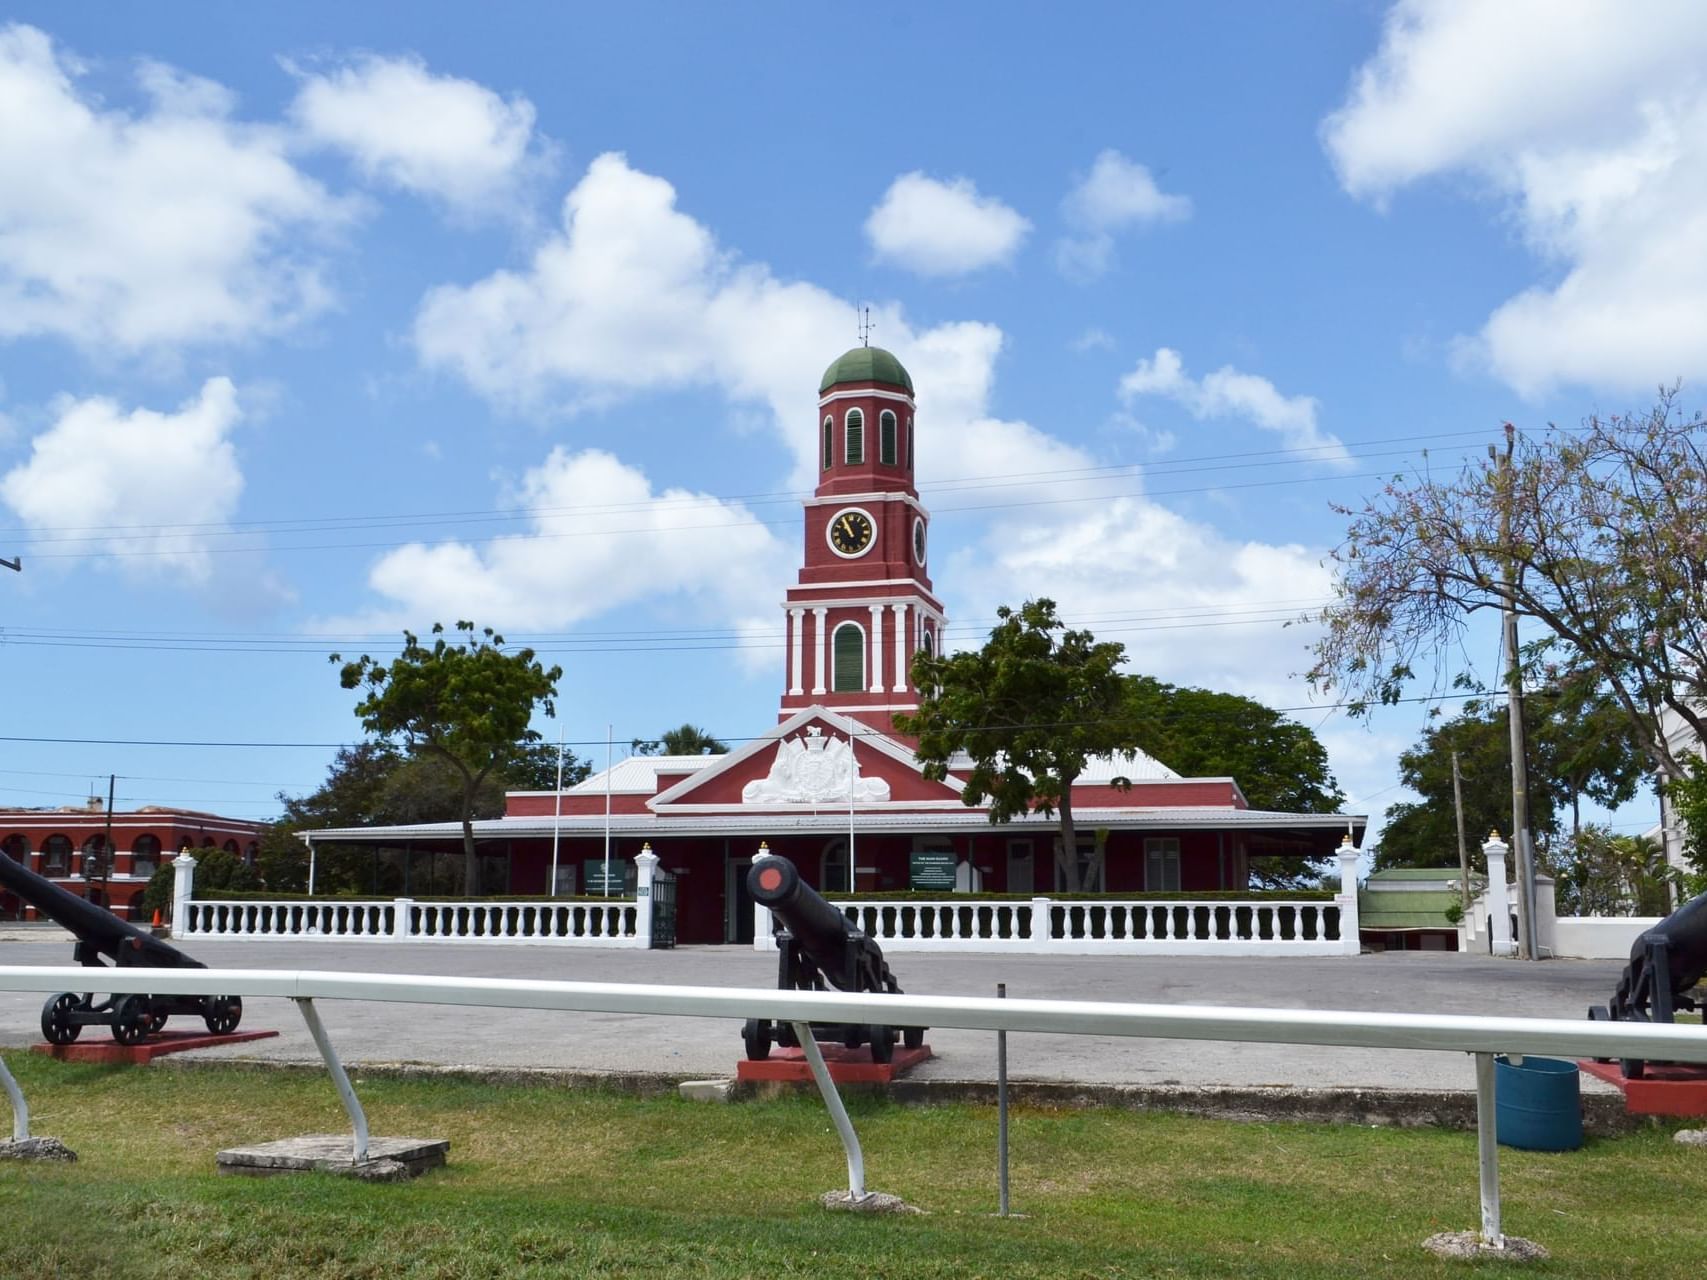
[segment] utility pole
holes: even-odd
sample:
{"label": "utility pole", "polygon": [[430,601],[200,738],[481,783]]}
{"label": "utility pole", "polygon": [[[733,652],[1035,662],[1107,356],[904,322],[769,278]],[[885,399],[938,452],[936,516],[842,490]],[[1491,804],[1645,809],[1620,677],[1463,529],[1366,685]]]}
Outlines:
{"label": "utility pole", "polygon": [[110,891],[111,866],[113,859],[112,827],[116,779],[116,775],[109,774],[109,791],[107,799],[105,827],[101,849],[97,857],[97,869],[100,880],[101,905],[106,906]]}
{"label": "utility pole", "polygon": [[1522,684],[1515,603],[1515,563],[1511,533],[1513,498],[1512,460],[1515,444],[1515,426],[1505,423],[1506,448],[1500,463],[1501,533],[1504,597],[1503,620],[1504,657],[1506,662],[1513,801],[1513,830],[1520,911],[1519,956],[1524,959],[1538,960],[1534,912],[1535,900],[1534,850],[1528,810],[1528,781],[1523,717]]}
{"label": "utility pole", "polygon": [[1458,752],[1454,749],[1451,753],[1458,849],[1460,869],[1461,899],[1462,918],[1467,920],[1471,909],[1470,870],[1461,792],[1461,779]]}

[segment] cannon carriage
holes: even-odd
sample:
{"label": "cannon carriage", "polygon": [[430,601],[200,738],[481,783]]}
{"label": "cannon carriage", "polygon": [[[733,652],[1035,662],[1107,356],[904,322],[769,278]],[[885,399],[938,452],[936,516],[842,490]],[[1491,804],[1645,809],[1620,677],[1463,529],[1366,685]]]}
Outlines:
{"label": "cannon carriage", "polygon": [[[73,894],[5,856],[0,856],[0,884],[75,935],[74,962],[96,970],[108,968],[206,968],[204,964],[99,906]],[[41,1012],[41,1030],[47,1041],[60,1046],[76,1041],[86,1026],[106,1026],[121,1045],[134,1045],[163,1028],[169,1016],[200,1016],[211,1034],[234,1032],[242,1017],[242,1001],[236,996],[164,996],[125,994],[98,1000],[95,992],[65,992],[49,997]]]}
{"label": "cannon carriage", "polygon": [[[748,887],[755,901],[771,909],[780,927],[776,935],[779,957],[778,989],[785,990],[902,994],[878,944],[858,929],[840,910],[802,882],[795,866],[786,858],[772,856],[755,863],[748,873]],[[921,1047],[926,1028],[871,1024],[811,1023],[814,1039],[839,1043],[850,1050],[868,1045],[873,1062],[890,1063],[898,1038],[909,1050]],[[758,1061],[767,1058],[773,1045],[800,1048],[792,1023],[749,1018],[742,1027],[748,1058]]]}
{"label": "cannon carriage", "polygon": [[[1607,1005],[1589,1007],[1589,1019],[1673,1024],[1678,1012],[1701,1010],[1707,1002],[1688,993],[1707,976],[1707,893],[1691,899],[1636,939],[1631,949],[1630,958]],[[1621,1072],[1626,1079],[1642,1079],[1649,1064],[1642,1060],[1624,1059]]]}

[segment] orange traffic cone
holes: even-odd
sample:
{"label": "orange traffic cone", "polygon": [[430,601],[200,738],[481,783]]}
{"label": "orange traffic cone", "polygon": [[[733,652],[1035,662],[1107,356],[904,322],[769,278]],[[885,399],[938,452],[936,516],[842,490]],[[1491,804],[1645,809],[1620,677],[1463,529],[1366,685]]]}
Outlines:
{"label": "orange traffic cone", "polygon": [[157,928],[161,925],[162,921],[160,908],[156,908],[153,913],[152,925]]}

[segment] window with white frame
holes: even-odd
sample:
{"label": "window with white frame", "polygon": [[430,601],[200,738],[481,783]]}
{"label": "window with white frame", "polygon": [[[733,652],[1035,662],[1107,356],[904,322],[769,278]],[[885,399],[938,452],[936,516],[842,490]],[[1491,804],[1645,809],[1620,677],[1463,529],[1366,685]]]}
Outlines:
{"label": "window with white frame", "polygon": [[1054,840],[1055,865],[1054,870],[1054,891],[1059,892],[1102,892],[1105,884],[1104,876],[1103,851],[1093,835],[1080,835],[1076,834],[1077,885],[1073,883],[1071,871],[1060,836]]}
{"label": "window with white frame", "polygon": [[861,692],[865,690],[865,662],[866,638],[864,630],[857,623],[845,622],[836,627],[832,640],[832,692]]}
{"label": "window with white frame", "polygon": [[847,411],[845,419],[845,461],[850,464],[863,464],[863,412],[855,407]]}
{"label": "window with white frame", "polygon": [[885,410],[880,413],[880,463],[884,465],[895,465],[897,460],[897,417],[892,411]]}
{"label": "window with white frame", "polygon": [[833,465],[833,421],[830,416],[826,416],[823,422],[823,440],[822,465],[825,470]]}
{"label": "window with white frame", "polygon": [[1181,887],[1180,864],[1180,840],[1176,837],[1148,837],[1145,841],[1145,890],[1151,892],[1179,892]]}
{"label": "window with white frame", "polygon": [[821,858],[819,886],[820,893],[844,892],[853,893],[853,868],[849,855],[848,842],[844,839],[837,839],[826,843]]}

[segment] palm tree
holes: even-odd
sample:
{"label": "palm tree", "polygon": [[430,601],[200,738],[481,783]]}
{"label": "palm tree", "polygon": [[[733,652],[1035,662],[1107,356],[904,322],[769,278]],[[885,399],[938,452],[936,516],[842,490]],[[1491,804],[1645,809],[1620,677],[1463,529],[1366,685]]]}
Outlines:
{"label": "palm tree", "polygon": [[641,755],[653,755],[688,756],[708,754],[723,754],[729,751],[728,745],[692,723],[684,723],[678,727],[664,732],[659,739],[651,740],[634,739],[630,749]]}

